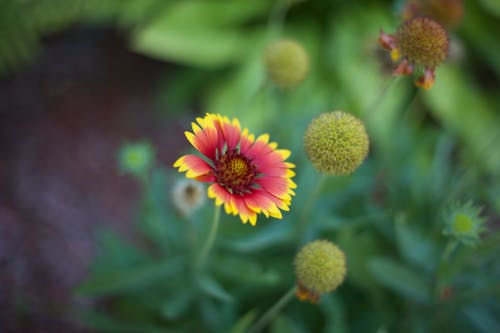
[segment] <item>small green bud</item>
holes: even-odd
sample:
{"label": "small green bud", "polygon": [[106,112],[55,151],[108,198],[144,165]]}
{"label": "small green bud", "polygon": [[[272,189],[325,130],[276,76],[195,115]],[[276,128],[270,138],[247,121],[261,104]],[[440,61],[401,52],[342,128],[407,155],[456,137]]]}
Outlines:
{"label": "small green bud", "polygon": [[369,149],[369,139],[363,124],[359,119],[347,113],[340,111],[334,111],[332,112],[324,113],[312,120],[305,132],[304,139],[304,147],[308,158],[316,169],[323,173],[333,175],[347,175],[356,170],[366,157]]}
{"label": "small green bud", "polygon": [[133,174],[137,176],[141,176],[142,175],[149,170],[154,160],[154,151],[150,144],[145,142],[139,142],[135,143],[127,143],[122,146],[119,152],[119,166],[122,172],[127,173]]}
{"label": "small green bud", "polygon": [[344,280],[346,273],[346,260],[343,251],[331,242],[327,240],[318,240],[309,243],[302,247],[295,257],[295,269],[298,287],[297,294],[298,298],[302,300],[307,299],[315,303],[321,294],[330,292],[337,288]]}
{"label": "small green bud", "polygon": [[264,54],[264,61],[267,73],[270,79],[278,86],[285,89],[293,88],[299,85],[306,77],[309,71],[309,58],[302,45],[295,41],[286,39],[274,42],[267,47]]}
{"label": "small green bud", "polygon": [[445,221],[446,225],[443,231],[443,234],[453,238],[465,245],[476,245],[480,240],[480,234],[484,229],[483,225],[485,220],[479,216],[482,209],[474,206],[470,201],[465,204],[461,205],[454,204],[445,214]]}

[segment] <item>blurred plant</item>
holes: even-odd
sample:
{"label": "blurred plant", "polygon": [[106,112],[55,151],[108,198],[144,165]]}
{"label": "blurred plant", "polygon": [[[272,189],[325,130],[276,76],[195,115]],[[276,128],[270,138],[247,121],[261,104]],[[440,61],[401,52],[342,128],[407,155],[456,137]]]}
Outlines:
{"label": "blurred plant", "polygon": [[307,54],[302,45],[295,41],[286,39],[273,42],[267,47],[264,54],[264,60],[267,73],[272,82],[278,86],[285,89],[290,89],[299,85],[306,77],[309,71],[309,59]]}
{"label": "blurred plant", "polygon": [[177,181],[174,186],[172,192],[172,199],[176,208],[180,214],[187,217],[191,215],[204,204],[205,200],[205,189],[203,185],[198,182],[191,180],[182,179]]}
{"label": "blurred plant", "polygon": [[153,165],[155,156],[155,152],[150,144],[146,142],[137,142],[135,143],[127,143],[122,146],[119,152],[119,164],[120,170],[124,173],[133,175],[139,178],[145,178]]}
{"label": "blurred plant", "polygon": [[[377,30],[382,26],[398,32],[394,35],[382,34],[381,41],[391,50],[393,60],[403,60],[397,72],[413,70],[424,87],[432,85],[435,67],[443,61],[447,51],[447,24],[436,16],[412,18],[397,30],[399,18],[392,16],[387,1],[350,2],[239,0],[134,1],[100,0],[75,1],[49,0],[41,1],[0,1],[0,71],[3,76],[34,57],[43,37],[71,26],[118,28],[133,51],[168,62],[171,67],[166,84],[157,90],[160,109],[179,112],[200,104],[207,113],[186,137],[205,157],[185,155],[175,165],[196,183],[176,183],[177,174],[156,165],[151,144],[128,144],[120,150],[120,169],[142,183],[139,204],[131,208],[137,223],[133,241],[110,231],[99,234],[97,253],[85,282],[78,289],[79,294],[95,301],[93,308],[81,314],[86,324],[100,332],[239,332],[265,330],[272,332],[500,332],[498,297],[500,234],[497,227],[500,155],[493,153],[500,142],[497,85],[500,75],[500,50],[496,32],[500,30],[500,7],[492,1],[465,2],[457,37],[463,41],[465,63],[442,63],[433,89],[420,93],[406,82],[385,77],[373,55]],[[291,263],[296,252],[313,239],[330,239],[341,248],[349,264],[349,275],[335,293],[324,293],[316,305],[293,301],[297,288]],[[284,35],[299,41],[307,54],[307,78],[290,90],[264,84],[272,76],[263,57],[271,42],[282,40]],[[227,212],[255,224],[258,214],[282,218],[284,223],[259,223],[251,231],[240,223],[219,223],[233,219],[219,212],[223,204]],[[211,183],[209,193],[218,209],[203,205],[195,211],[189,202],[200,197],[202,181]],[[256,138],[240,126],[238,120],[257,131],[270,134],[293,151],[294,165],[286,161],[290,152],[282,150],[265,135]],[[344,177],[318,177],[314,158],[327,164],[326,171]],[[321,160],[342,144],[342,163]],[[482,217],[474,204],[450,206],[449,202],[461,202],[465,196],[485,207]],[[299,185],[291,212],[282,215],[290,206],[295,182]],[[320,115],[333,107],[353,112]],[[310,133],[307,125],[311,118],[319,129]],[[347,154],[343,151],[355,141],[355,149]],[[413,47],[429,43],[431,51]],[[254,191],[264,195],[255,201]],[[313,256],[309,264],[322,258]]]}

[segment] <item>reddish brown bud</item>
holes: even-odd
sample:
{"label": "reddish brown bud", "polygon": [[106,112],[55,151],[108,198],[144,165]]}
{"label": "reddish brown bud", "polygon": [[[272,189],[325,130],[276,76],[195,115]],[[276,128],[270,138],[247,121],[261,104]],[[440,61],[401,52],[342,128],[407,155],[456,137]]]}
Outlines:
{"label": "reddish brown bud", "polygon": [[448,40],[448,33],[440,24],[430,18],[422,17],[417,17],[406,22],[399,28],[396,34],[397,45],[400,50],[402,55],[406,57],[410,63],[421,66],[425,68],[433,68],[446,59],[448,52],[449,45]]}

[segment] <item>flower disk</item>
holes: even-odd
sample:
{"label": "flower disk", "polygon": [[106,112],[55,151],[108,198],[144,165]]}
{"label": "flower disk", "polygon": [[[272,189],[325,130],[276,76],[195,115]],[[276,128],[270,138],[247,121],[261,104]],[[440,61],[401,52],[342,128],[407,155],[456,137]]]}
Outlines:
{"label": "flower disk", "polygon": [[407,58],[409,62],[416,65],[420,65],[426,68],[434,68],[439,64],[446,59],[449,47],[448,34],[446,30],[437,22],[427,17],[417,17],[408,21],[401,25],[396,34],[397,45],[401,54]]}
{"label": "flower disk", "polygon": [[340,111],[335,111],[324,113],[312,120],[307,129],[304,136],[304,147],[308,158],[317,170],[326,174],[335,175],[346,175],[351,173],[360,165],[367,155],[369,147],[369,140],[363,123],[355,117],[347,113]]}
{"label": "flower disk", "polygon": [[208,114],[203,118],[197,118],[197,123],[192,123],[193,132],[185,132],[186,138],[196,149],[204,155],[205,159],[192,155],[186,155],[179,158],[173,165],[181,172],[186,172],[186,177],[203,182],[213,183],[208,187],[208,197],[215,199],[215,205],[223,205],[227,214],[239,215],[243,223],[250,221],[252,225],[256,224],[257,214],[261,213],[268,217],[282,218],[281,210],[288,211],[291,203],[291,196],[295,194],[293,190],[297,186],[291,179],[295,174],[291,169],[295,167],[293,164],[285,161],[290,155],[290,151],[277,148],[277,144],[269,141],[269,135],[265,134],[256,138],[245,129],[242,131],[238,119],[230,120],[226,117],[216,114]]}
{"label": "flower disk", "polygon": [[[318,240],[309,243],[302,247],[295,257],[295,269],[297,280],[299,287],[299,299],[301,297],[313,300],[321,294],[330,292],[337,288],[344,280],[346,273],[346,260],[343,251],[331,242],[326,240]],[[308,291],[310,296],[306,296]]]}
{"label": "flower disk", "polygon": [[307,54],[303,47],[298,42],[291,40],[280,40],[269,45],[265,51],[264,59],[266,70],[270,79],[278,86],[285,89],[293,88],[299,85],[305,78],[309,71],[309,59]]}

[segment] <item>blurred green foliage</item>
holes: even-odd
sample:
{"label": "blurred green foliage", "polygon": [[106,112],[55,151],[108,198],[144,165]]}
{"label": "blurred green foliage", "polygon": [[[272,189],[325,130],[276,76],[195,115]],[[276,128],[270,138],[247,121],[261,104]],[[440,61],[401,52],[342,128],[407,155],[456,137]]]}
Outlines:
{"label": "blurred green foliage", "polygon": [[[296,164],[298,190],[290,211],[280,222],[260,218],[256,228],[241,224],[235,217],[223,215],[216,245],[205,270],[199,272],[194,265],[212,218],[212,202],[187,219],[176,213],[169,190],[180,176],[167,166],[157,167],[146,176],[138,178],[144,192],[136,213],[139,239],[132,242],[110,231],[103,231],[99,239],[100,251],[92,265],[89,277],[78,289],[79,295],[99,300],[94,310],[82,314],[85,323],[101,332],[243,332],[295,282],[292,263],[299,245],[322,237],[336,242],[347,254],[348,278],[335,293],[323,296],[318,306],[294,301],[270,324],[269,332],[500,332],[500,264],[499,260],[500,170],[500,96],[498,92],[500,80],[500,4],[495,0],[467,1],[463,23],[449,35],[456,51],[436,72],[436,85],[429,91],[416,90],[409,78],[393,78],[376,43],[379,30],[394,31],[400,23],[395,11],[403,5],[399,1],[185,0],[73,0],[0,0],[0,75],[6,76],[33,59],[41,50],[42,38],[72,26],[112,27],[124,32],[133,51],[179,65],[168,89],[160,89],[158,100],[168,112],[181,112],[193,104],[202,105],[202,110],[236,117],[254,133],[270,132],[272,140],[292,151],[291,161]],[[302,147],[303,130],[315,115],[335,109],[351,112],[365,122],[371,139],[371,153],[360,169],[350,176],[329,178],[318,188],[319,177],[307,160]],[[288,36],[301,42],[310,55],[311,72],[305,83],[293,91],[281,91],[266,80],[261,53],[269,41]],[[450,240],[442,233],[445,223],[442,215],[453,203],[470,201],[483,205],[487,229],[477,247],[458,246],[449,251]]]}

